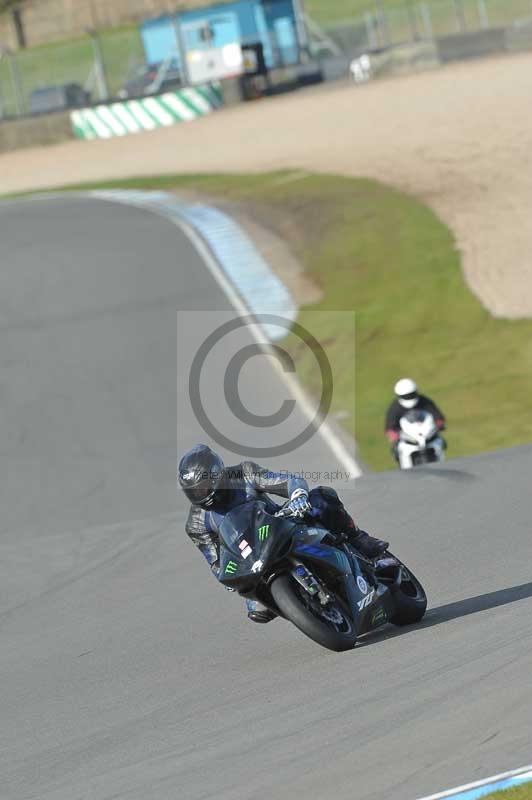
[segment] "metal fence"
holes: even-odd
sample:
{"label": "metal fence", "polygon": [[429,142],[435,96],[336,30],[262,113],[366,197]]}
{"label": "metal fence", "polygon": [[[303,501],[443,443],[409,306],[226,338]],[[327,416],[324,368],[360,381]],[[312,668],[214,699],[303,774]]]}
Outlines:
{"label": "metal fence", "polygon": [[[118,96],[121,89],[134,72],[145,67],[145,56],[139,32],[135,26],[105,30],[62,43],[43,45],[18,51],[0,46],[0,119],[24,115],[29,112],[32,95],[38,88],[69,83],[78,84],[88,91],[93,102]],[[423,39],[437,39],[454,34],[501,28],[519,29],[519,23],[532,22],[532,0],[433,0],[429,2],[415,2],[408,0],[392,8],[384,9],[380,0],[376,0],[373,10],[326,29],[328,39],[348,55]],[[92,14],[104,14],[104,6],[95,0]],[[139,9],[152,2],[158,6],[161,0],[137,0]],[[105,8],[114,6],[106,1]],[[104,22],[97,16],[94,22]]]}
{"label": "metal fence", "polygon": [[136,29],[119,29],[98,34],[88,35],[72,41],[13,52],[5,49],[0,51],[0,119],[28,114],[32,94],[40,88],[57,85],[75,83],[87,90],[94,102],[112,97],[116,97],[126,81],[145,61],[140,35]]}
{"label": "metal fence", "polygon": [[532,20],[532,0],[435,0],[415,3],[408,0],[392,8],[384,9],[381,2],[376,0],[374,9],[362,15],[325,28],[326,33],[344,50],[348,52],[372,49],[424,39],[433,39],[455,34],[511,26],[519,22]]}

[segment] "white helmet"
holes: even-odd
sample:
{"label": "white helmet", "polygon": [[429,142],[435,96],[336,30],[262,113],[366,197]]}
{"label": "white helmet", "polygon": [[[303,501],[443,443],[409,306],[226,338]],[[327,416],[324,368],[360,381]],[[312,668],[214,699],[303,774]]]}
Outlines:
{"label": "white helmet", "polygon": [[419,396],[417,384],[412,380],[408,378],[403,378],[397,382],[394,388],[394,391],[400,405],[406,409],[413,409],[417,404],[419,400]]}

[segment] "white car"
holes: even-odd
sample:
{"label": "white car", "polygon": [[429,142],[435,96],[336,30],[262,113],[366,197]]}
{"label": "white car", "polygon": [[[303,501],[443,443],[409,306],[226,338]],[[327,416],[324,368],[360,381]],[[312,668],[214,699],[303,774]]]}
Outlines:
{"label": "white car", "polygon": [[419,465],[444,461],[446,445],[436,424],[434,416],[425,410],[413,409],[405,414],[400,421],[400,436],[397,448],[398,461],[401,469],[410,469]]}

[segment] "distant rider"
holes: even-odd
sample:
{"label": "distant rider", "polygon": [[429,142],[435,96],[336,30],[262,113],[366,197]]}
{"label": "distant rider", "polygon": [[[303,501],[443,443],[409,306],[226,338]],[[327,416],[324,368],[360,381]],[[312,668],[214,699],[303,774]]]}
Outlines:
{"label": "distant rider", "polygon": [[432,415],[439,430],[445,430],[445,417],[434,401],[427,396],[420,394],[416,383],[411,378],[403,378],[396,383],[394,389],[395,397],[388,409],[385,422],[385,433],[392,446],[392,453],[397,460],[397,446],[400,436],[400,422],[406,411],[414,409],[424,410]]}
{"label": "distant rider", "polygon": [[[219,576],[219,528],[225,515],[239,505],[252,500],[259,499],[266,501],[269,513],[275,513],[278,507],[267,495],[271,494],[289,499],[289,507],[293,512],[302,514],[312,512],[312,517],[333,534],[345,534],[349,542],[368,558],[376,558],[387,549],[388,543],[373,537],[359,529],[344,507],[335,490],[327,487],[317,487],[310,491],[305,479],[282,473],[274,472],[249,461],[230,467],[225,467],[219,455],[205,445],[199,443],[183,456],[178,467],[178,483],[192,504],[185,529],[192,542],[198,547],[210,565],[214,576]],[[247,600],[248,618],[255,622],[266,623],[276,616],[256,600]]]}

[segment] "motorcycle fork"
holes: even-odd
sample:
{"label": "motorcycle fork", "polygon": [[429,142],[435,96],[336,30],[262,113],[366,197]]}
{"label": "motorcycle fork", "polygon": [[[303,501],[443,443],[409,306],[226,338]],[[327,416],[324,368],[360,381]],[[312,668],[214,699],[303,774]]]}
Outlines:
{"label": "motorcycle fork", "polygon": [[294,569],[290,572],[294,578],[305,590],[309,595],[317,597],[322,605],[326,605],[331,600],[330,596],[321,584],[305,565],[300,562],[294,560]]}
{"label": "motorcycle fork", "polygon": [[[351,559],[345,549],[345,545],[335,548],[328,545],[322,545],[318,547],[323,551],[323,555],[315,552],[308,547],[305,541],[301,548],[301,555],[309,554],[309,559],[311,562],[315,561],[329,567],[334,575],[334,579],[339,585],[339,590],[342,595],[341,602],[346,604],[345,610],[351,614],[356,613],[356,604],[359,598],[356,585],[356,576],[359,572],[357,569],[353,575],[353,567]],[[295,563],[298,555],[296,546],[296,551],[293,556],[293,563]]]}

